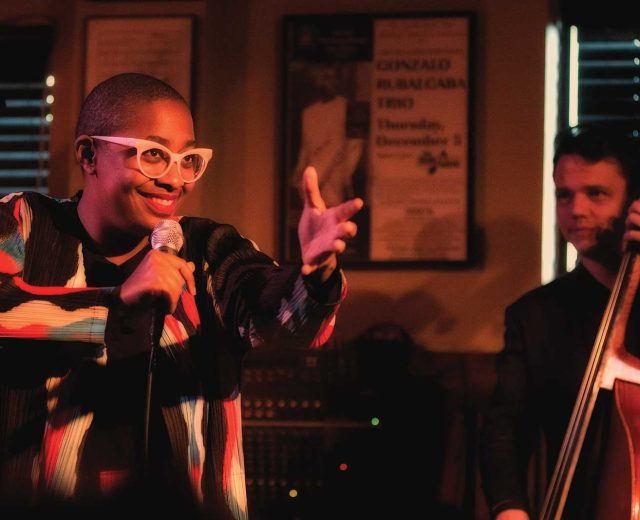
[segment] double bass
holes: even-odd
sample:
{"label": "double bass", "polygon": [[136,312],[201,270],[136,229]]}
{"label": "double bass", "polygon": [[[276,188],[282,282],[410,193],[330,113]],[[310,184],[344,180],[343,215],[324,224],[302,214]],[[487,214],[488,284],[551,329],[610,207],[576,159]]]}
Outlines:
{"label": "double bass", "polygon": [[640,255],[633,251],[628,251],[624,255],[605,311],[597,334],[554,470],[549,483],[540,516],[540,520],[560,520],[583,443],[599,391],[603,389],[613,391],[614,405],[596,504],[595,518],[599,520],[640,520],[640,359],[630,354],[625,347],[625,339],[629,318],[640,280]]}

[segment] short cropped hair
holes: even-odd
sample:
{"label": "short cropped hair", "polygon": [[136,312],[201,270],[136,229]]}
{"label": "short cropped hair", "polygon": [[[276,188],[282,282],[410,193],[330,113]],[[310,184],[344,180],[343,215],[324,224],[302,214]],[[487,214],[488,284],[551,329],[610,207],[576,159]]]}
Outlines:
{"label": "short cropped hair", "polygon": [[123,73],[108,78],[93,88],[84,101],[81,108],[76,127],[76,138],[81,135],[111,135],[127,126],[131,114],[140,104],[160,100],[173,100],[183,104],[188,108],[188,104],[181,94],[168,84],[154,77],[140,73]]}
{"label": "short cropped hair", "polygon": [[562,156],[576,154],[592,164],[608,158],[612,158],[618,161],[621,167],[623,175],[627,182],[627,192],[630,199],[634,199],[640,196],[640,141],[632,136],[622,128],[613,124],[589,124],[567,128],[559,132],[556,136],[554,144],[555,151],[553,160],[554,170]]}

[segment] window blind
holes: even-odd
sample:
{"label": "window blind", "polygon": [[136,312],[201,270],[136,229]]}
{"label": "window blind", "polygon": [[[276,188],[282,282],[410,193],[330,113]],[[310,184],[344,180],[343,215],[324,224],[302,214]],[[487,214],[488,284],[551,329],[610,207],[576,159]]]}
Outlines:
{"label": "window blind", "polygon": [[[586,3],[582,0],[551,0],[557,7],[557,14],[564,34],[560,74],[562,84],[559,100],[560,128],[566,127],[567,123],[575,124],[573,118],[577,117],[577,123],[605,122],[616,123],[630,132],[636,132],[640,127],[640,23],[635,13],[636,9],[635,3],[628,0],[608,0],[607,4],[597,3]],[[569,107],[577,100],[577,111],[570,114]],[[570,35],[572,25],[576,30],[577,42]],[[577,43],[577,59],[573,62],[574,51]],[[577,75],[572,75],[572,67],[577,67]]]}
{"label": "window blind", "polygon": [[614,122],[635,136],[640,136],[640,24],[639,29],[578,27],[577,33],[578,51],[578,75],[577,88],[578,100],[577,111],[579,123],[604,122]]}
{"label": "window blind", "polygon": [[52,43],[53,31],[49,26],[0,26],[0,196],[13,191],[33,190],[48,194],[49,158],[49,129],[52,118],[51,107],[53,100],[53,79],[47,75],[47,65]]}

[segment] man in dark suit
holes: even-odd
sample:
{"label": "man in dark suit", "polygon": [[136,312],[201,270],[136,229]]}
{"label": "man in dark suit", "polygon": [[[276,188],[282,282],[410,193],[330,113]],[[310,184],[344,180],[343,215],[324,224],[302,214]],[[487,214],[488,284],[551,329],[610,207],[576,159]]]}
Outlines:
{"label": "man in dark suit", "polygon": [[[540,448],[540,439],[546,446],[546,475],[547,481],[554,468],[605,308],[622,259],[624,219],[632,200],[637,196],[640,183],[640,153],[637,142],[623,132],[606,126],[565,129],[556,136],[553,177],[556,188],[556,211],[558,227],[564,239],[574,246],[578,254],[577,267],[550,283],[529,291],[506,309],[504,347],[497,357],[497,385],[483,418],[480,452],[483,487],[492,517],[501,520],[520,520],[536,516],[538,504],[530,500],[529,465],[532,453]],[[582,519],[591,517],[596,506],[598,477],[611,408],[610,392],[602,391],[598,398],[572,482],[563,518]],[[628,232],[625,238],[636,239]]]}

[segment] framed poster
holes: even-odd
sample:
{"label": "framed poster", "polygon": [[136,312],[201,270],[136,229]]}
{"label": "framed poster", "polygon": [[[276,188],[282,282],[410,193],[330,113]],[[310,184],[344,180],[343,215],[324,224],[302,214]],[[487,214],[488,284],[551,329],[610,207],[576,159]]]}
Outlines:
{"label": "framed poster", "polygon": [[84,95],[86,96],[94,86],[111,76],[125,72],[138,72],[151,75],[168,83],[173,87],[191,104],[192,90],[192,75],[194,24],[194,16],[132,16],[130,17],[103,17],[89,18],[86,23],[85,76]]}
{"label": "framed poster", "polygon": [[466,266],[471,262],[472,192],[470,125],[473,84],[471,50],[474,28],[473,13],[293,15],[284,18],[284,64],[283,241],[282,257],[289,262],[300,258],[296,226],[302,209],[300,188],[302,172],[308,164],[317,168],[321,193],[329,207],[355,196],[365,199],[365,206],[354,219],[358,226],[358,234],[342,257],[343,264],[354,267],[411,267]]}

